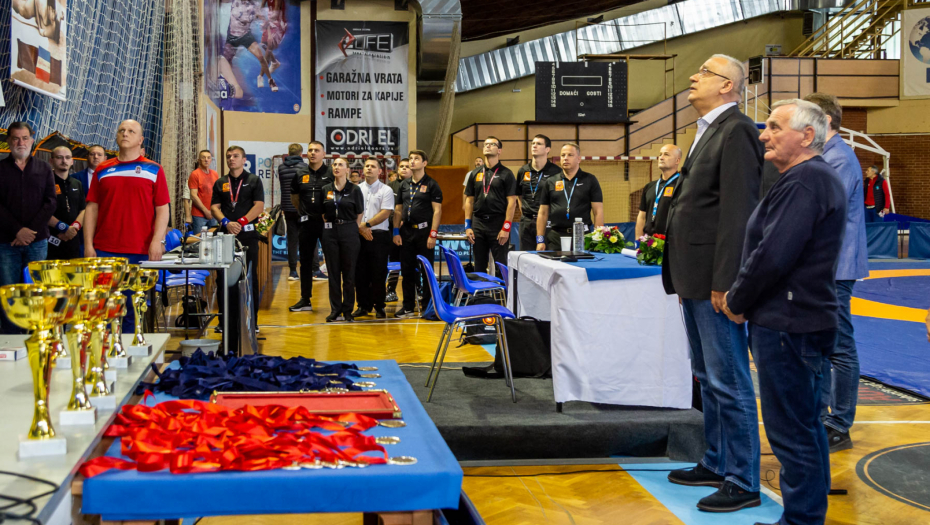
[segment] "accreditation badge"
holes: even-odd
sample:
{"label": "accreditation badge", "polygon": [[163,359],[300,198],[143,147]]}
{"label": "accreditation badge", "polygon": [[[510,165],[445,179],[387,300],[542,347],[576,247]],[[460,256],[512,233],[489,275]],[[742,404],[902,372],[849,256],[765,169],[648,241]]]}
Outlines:
{"label": "accreditation badge", "polygon": [[673,195],[674,187],[670,186],[664,189],[663,196],[666,197],[670,197]]}
{"label": "accreditation badge", "polygon": [[555,191],[563,191],[564,189],[564,185],[563,181],[557,181],[555,184]]}
{"label": "accreditation badge", "polygon": [[60,186],[56,184],[55,187],[55,191],[56,195],[60,195],[62,192],[61,193],[61,188]]}
{"label": "accreditation badge", "polygon": [[223,183],[222,187],[222,191],[225,192],[231,191],[230,190],[230,185],[227,181],[227,183]]}
{"label": "accreditation badge", "polygon": [[310,175],[308,174],[306,174],[302,176],[301,183],[309,183]]}
{"label": "accreditation badge", "polygon": [[425,185],[421,185],[420,188],[420,193],[427,193],[428,189],[429,188]]}
{"label": "accreditation badge", "polygon": [[523,180],[529,182],[531,181],[531,176],[530,172],[526,172],[524,175],[524,176]]}
{"label": "accreditation badge", "polygon": [[329,200],[334,200],[334,192],[332,191],[328,191],[327,194],[326,199]]}
{"label": "accreditation badge", "polygon": [[482,182],[484,177],[484,173],[482,172],[480,172],[475,175],[475,181],[478,182]]}

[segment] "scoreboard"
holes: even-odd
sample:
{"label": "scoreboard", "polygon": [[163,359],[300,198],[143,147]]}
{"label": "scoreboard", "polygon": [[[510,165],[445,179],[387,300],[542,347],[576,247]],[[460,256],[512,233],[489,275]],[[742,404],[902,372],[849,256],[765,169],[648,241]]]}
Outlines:
{"label": "scoreboard", "polygon": [[623,61],[615,62],[536,62],[536,121],[543,122],[586,123],[621,123],[627,121],[627,63]]}

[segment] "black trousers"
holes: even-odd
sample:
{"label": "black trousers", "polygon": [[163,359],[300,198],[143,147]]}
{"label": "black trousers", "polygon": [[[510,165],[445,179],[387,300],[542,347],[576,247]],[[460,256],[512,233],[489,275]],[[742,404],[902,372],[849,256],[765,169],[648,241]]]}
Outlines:
{"label": "black trousers", "polygon": [[286,241],[288,264],[290,271],[296,271],[299,258],[299,214],[284,212],[284,216],[287,230]]}
{"label": "black trousers", "polygon": [[329,281],[329,295],[332,313],[342,313],[351,314],[355,301],[355,283],[356,265],[360,249],[360,237],[358,231],[358,225],[354,221],[342,224],[332,223],[332,228],[323,230],[322,245],[326,261]]}
{"label": "black trousers", "polygon": [[475,235],[474,252],[476,272],[486,272],[492,275],[497,274],[496,268],[488,270],[490,255],[493,255],[494,261],[507,265],[507,255],[510,249],[510,238],[502,245],[498,243],[497,236],[501,231],[505,221],[503,216],[497,217],[483,218],[475,216],[473,220],[473,230]]}
{"label": "black trousers", "polygon": [[77,236],[69,241],[62,241],[57,246],[51,243],[48,243],[47,257],[48,260],[69,260],[83,257],[80,240],[82,234],[80,232]]}
{"label": "black trousers", "polygon": [[403,296],[403,307],[405,311],[416,311],[416,304],[417,290],[421,290],[424,308],[431,296],[428,284],[421,279],[420,263],[416,257],[421,254],[432,264],[434,249],[427,248],[430,232],[429,228],[415,229],[404,224],[400,231],[402,240],[401,253],[401,269],[403,280],[402,284]]}
{"label": "black trousers", "polygon": [[571,229],[550,229],[552,228],[546,230],[546,249],[552,251],[562,251],[561,237],[572,237]]}
{"label": "black trousers", "polygon": [[395,246],[392,241],[392,232],[385,230],[372,230],[373,240],[369,241],[359,235],[360,243],[360,249],[356,269],[356,299],[359,308],[370,312],[374,306],[382,310],[385,306],[385,283],[387,276],[387,268],[388,258],[391,246]]}
{"label": "black trousers", "polygon": [[[524,216],[520,222],[519,239],[520,237],[520,251],[535,251],[537,246],[536,239],[536,219],[534,218],[530,219]],[[500,261],[503,263],[506,265],[506,261]]]}
{"label": "black trousers", "polygon": [[316,254],[316,250],[317,242],[322,240],[324,227],[322,219],[311,219],[300,224],[299,242],[301,297],[309,301],[312,296],[313,273],[319,269],[318,263],[314,264],[317,259]]}

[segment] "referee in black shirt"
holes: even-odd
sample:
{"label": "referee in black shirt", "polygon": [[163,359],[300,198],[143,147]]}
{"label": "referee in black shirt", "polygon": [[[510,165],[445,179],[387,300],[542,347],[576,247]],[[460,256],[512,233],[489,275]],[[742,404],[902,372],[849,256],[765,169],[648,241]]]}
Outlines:
{"label": "referee in black shirt", "polygon": [[581,218],[586,232],[591,230],[591,226],[604,226],[603,195],[598,182],[594,175],[580,170],[581,154],[579,145],[567,142],[561,149],[560,158],[562,173],[559,177],[549,177],[539,195],[539,210],[537,218],[537,250],[561,250],[561,237],[572,235],[572,226],[576,218]]}
{"label": "referee in black shirt", "polygon": [[413,149],[408,156],[411,177],[404,181],[395,200],[393,239],[395,245],[401,246],[401,263],[403,299],[403,308],[395,313],[395,317],[408,317],[416,315],[416,305],[417,289],[421,290],[424,308],[430,297],[429,286],[419,280],[420,272],[417,256],[422,255],[432,262],[442,211],[442,191],[438,183],[424,172],[429,160],[425,151]]}
{"label": "referee in black shirt", "polygon": [[317,251],[317,242],[322,240],[323,228],[323,204],[324,200],[323,187],[333,182],[333,175],[330,167],[324,163],[325,153],[323,145],[320,141],[311,141],[308,146],[309,173],[292,179],[290,197],[294,206],[298,209],[301,299],[288,309],[293,312],[312,311],[311,303],[315,256]]}
{"label": "referee in black shirt", "polygon": [[517,173],[517,181],[522,201],[522,217],[520,223],[519,237],[521,251],[531,251],[536,249],[536,221],[539,208],[538,192],[545,187],[546,180],[550,177],[561,175],[561,169],[549,160],[549,154],[551,150],[551,141],[546,135],[536,135],[531,142],[532,161],[520,168]]}
{"label": "referee in black shirt", "polygon": [[327,323],[342,320],[352,323],[354,319],[351,313],[355,303],[355,270],[360,249],[359,226],[364,212],[364,201],[361,189],[347,179],[349,171],[347,160],[343,158],[336,158],[332,164],[333,181],[323,187],[324,201],[323,207],[324,215],[322,246],[327,263],[331,309],[331,313],[326,319]]}
{"label": "referee in black shirt", "polygon": [[226,165],[229,170],[228,174],[218,179],[214,184],[211,201],[212,216],[220,222],[220,229],[236,236],[238,240],[246,249],[246,257],[247,267],[245,271],[251,270],[252,307],[254,324],[257,328],[257,316],[259,299],[259,282],[256,274],[258,267],[259,235],[254,225],[264,209],[264,194],[262,180],[256,175],[244,170],[246,151],[239,146],[230,146],[226,152]]}
{"label": "referee in black shirt", "polygon": [[648,182],[643,189],[635,229],[636,240],[644,235],[665,234],[666,232],[669,207],[676,189],[680,181],[679,166],[682,153],[679,147],[668,143],[660,149],[658,164],[662,176],[659,180]]}
{"label": "referee in black shirt", "polygon": [[500,164],[501,141],[495,137],[488,137],[484,144],[485,163],[483,168],[474,172],[468,180],[465,189],[465,231],[467,239],[474,247],[476,269],[480,272],[487,272],[490,252],[496,261],[506,265],[513,218],[518,199],[516,195],[516,180],[511,170]]}
{"label": "referee in black shirt", "polygon": [[52,170],[55,175],[57,206],[54,214],[49,221],[49,232],[47,258],[51,260],[57,259],[62,260],[74,259],[82,257],[80,230],[83,222],[84,210],[86,204],[82,184],[77,178],[70,176],[70,170],[73,165],[72,151],[66,146],[60,146],[53,149],[51,153],[51,160]]}

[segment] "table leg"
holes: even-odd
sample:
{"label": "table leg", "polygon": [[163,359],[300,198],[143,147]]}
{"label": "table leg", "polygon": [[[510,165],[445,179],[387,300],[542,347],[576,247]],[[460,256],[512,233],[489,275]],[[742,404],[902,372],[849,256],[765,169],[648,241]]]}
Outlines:
{"label": "table leg", "polygon": [[556,405],[556,409],[558,413],[562,413],[563,411],[563,403],[559,402],[557,402]]}
{"label": "table leg", "polygon": [[229,334],[228,325],[228,319],[229,315],[228,308],[228,286],[227,267],[222,267],[222,286],[224,287],[222,323],[223,327],[223,351],[225,356],[229,356],[228,345]]}
{"label": "table leg", "polygon": [[[433,525],[433,511],[394,512],[390,512],[378,513],[379,525]],[[369,525],[366,521],[363,525]]]}

